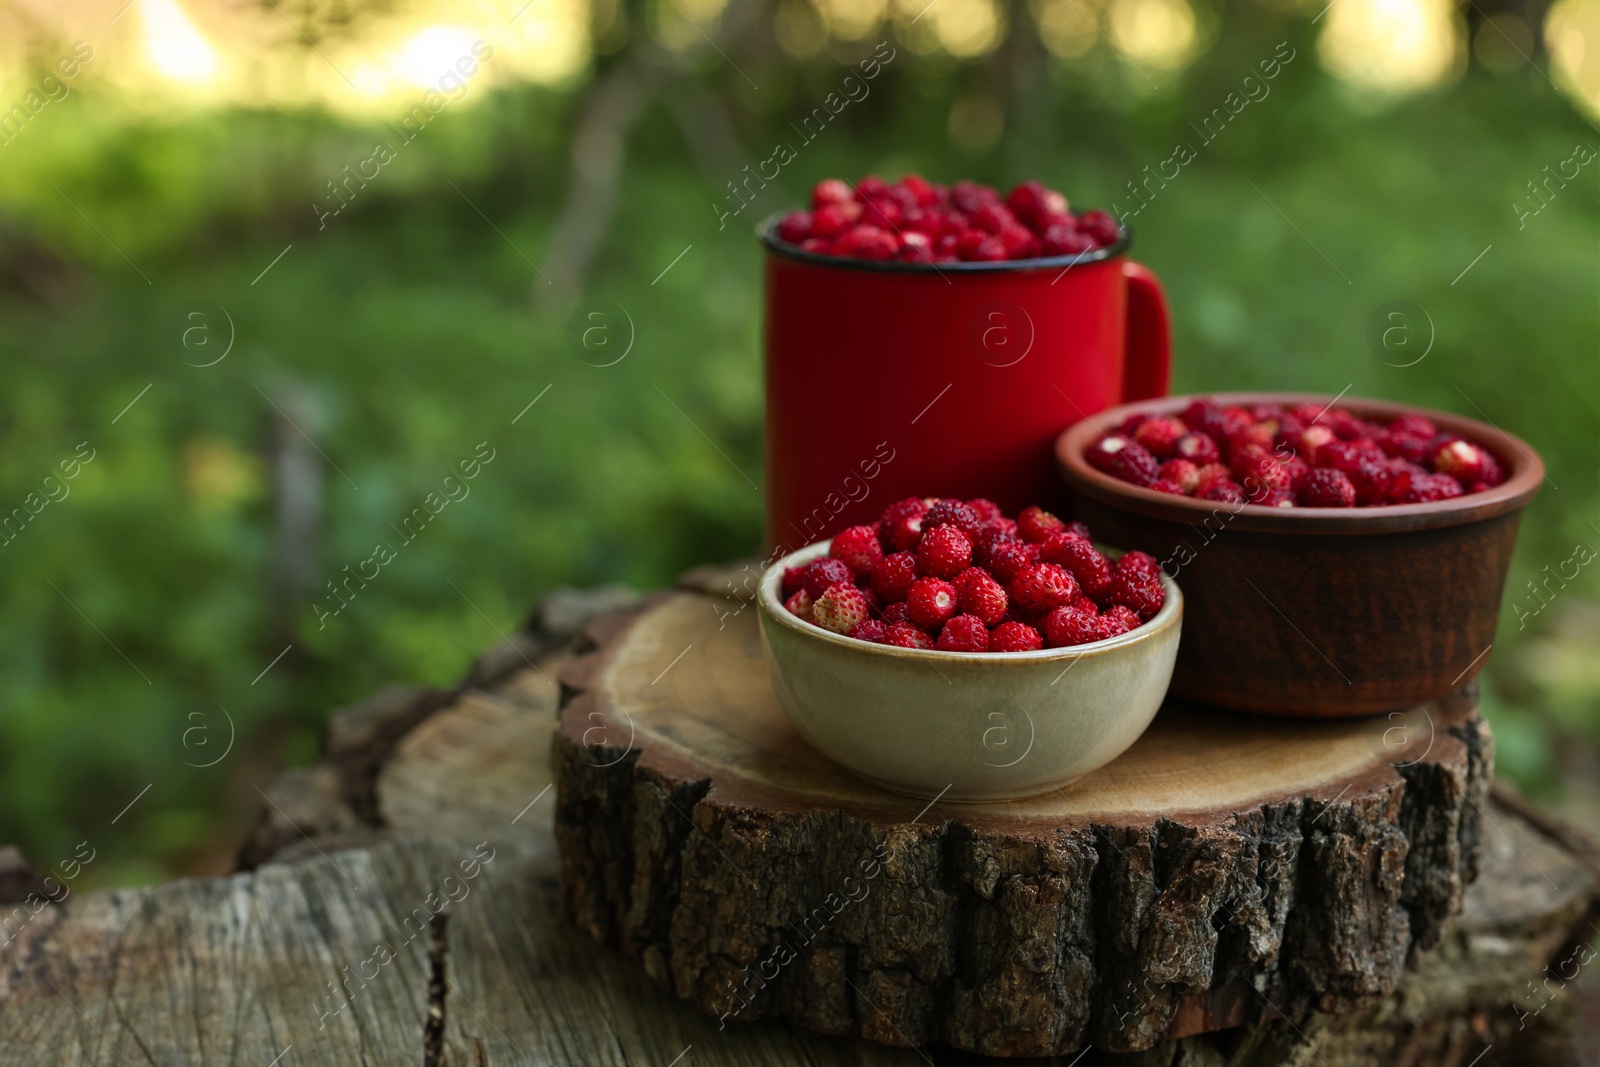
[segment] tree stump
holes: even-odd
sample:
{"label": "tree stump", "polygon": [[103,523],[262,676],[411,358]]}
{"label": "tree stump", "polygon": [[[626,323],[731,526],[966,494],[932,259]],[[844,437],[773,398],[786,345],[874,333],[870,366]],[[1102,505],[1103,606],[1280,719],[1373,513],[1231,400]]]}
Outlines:
{"label": "tree stump", "polygon": [[[974,1058],[939,1045],[899,1049],[810,1032],[775,1021],[724,1026],[659,989],[636,963],[595,943],[562,917],[550,758],[563,667],[593,641],[573,634],[603,606],[612,611],[628,597],[613,591],[551,598],[523,631],[490,649],[451,690],[388,691],[334,716],[323,762],[264,784],[263,820],[232,876],[81,893],[38,905],[41,878],[14,849],[0,852],[0,1067],[229,1063],[308,1067],[499,1067],[540,1063],[558,1067],[899,1067],[976,1067]],[[1600,919],[1600,868],[1588,843],[1497,786],[1482,814],[1488,831],[1479,878],[1439,947],[1408,966],[1395,994],[1360,1012],[1267,1021],[1164,1042],[1143,1053],[1090,1052],[1045,1062],[1053,1067],[1564,1067],[1593,1045],[1600,1004],[1571,974],[1578,944]],[[870,884],[879,896],[887,870]]]}
{"label": "tree stump", "polygon": [[900,798],[857,779],[814,752],[788,725],[769,687],[753,604],[703,589],[679,590],[593,628],[596,648],[563,672],[567,700],[553,750],[565,914],[598,941],[619,945],[659,983],[726,1024],[770,1017],[897,1046],[939,1042],[991,1056],[1059,1056],[1085,1047],[1136,1052],[1191,1033],[1372,1006],[1394,990],[1410,957],[1437,944],[1476,875],[1493,751],[1488,728],[1467,692],[1390,719],[1333,722],[1267,721],[1169,703],[1140,742],[1112,764],[1062,790],[1029,800],[970,805]]}

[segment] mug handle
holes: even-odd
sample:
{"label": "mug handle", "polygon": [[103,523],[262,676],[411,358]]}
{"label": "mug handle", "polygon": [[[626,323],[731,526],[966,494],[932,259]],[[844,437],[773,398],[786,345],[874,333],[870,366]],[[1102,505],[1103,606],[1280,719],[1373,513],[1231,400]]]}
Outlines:
{"label": "mug handle", "polygon": [[1121,266],[1128,285],[1127,304],[1126,344],[1122,403],[1161,397],[1169,392],[1171,376],[1172,340],[1170,315],[1164,290],[1154,273],[1138,262],[1125,260]]}

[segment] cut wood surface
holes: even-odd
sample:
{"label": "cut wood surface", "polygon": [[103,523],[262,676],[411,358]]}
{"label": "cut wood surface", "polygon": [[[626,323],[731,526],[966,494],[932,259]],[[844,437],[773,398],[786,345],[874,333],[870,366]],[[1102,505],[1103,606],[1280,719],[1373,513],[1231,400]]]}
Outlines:
{"label": "cut wood surface", "polygon": [[[657,598],[644,611],[596,626],[597,649],[563,674],[579,695],[566,706],[557,743],[558,826],[567,914],[597,939],[636,955],[655,979],[717,1018],[784,1018],[818,1030],[904,1045],[938,1041],[989,1055],[1067,1054],[1089,1044],[1124,1051],[1284,1013],[1291,1019],[1364,1007],[1393,991],[1410,954],[1435,946],[1476,873],[1492,759],[1489,730],[1466,694],[1394,719],[1326,722],[1263,720],[1170,704],[1125,755],[1070,786],[1029,800],[968,804],[902,798],[855,778],[805,745],[785,719],[769,685],[754,607],[692,589]],[[992,725],[974,717],[974,747]]]}
{"label": "cut wood surface", "polygon": [[[567,639],[593,610],[626,599],[613,594],[548,603],[532,629],[486,654],[458,690],[389,692],[337,716],[324,764],[269,783],[262,827],[245,854],[256,866],[230,877],[74,895],[33,915],[0,945],[0,1065],[401,1065],[645,1067],[741,1067],[842,1064],[876,1067],[975,1062],[936,1045],[916,1051],[821,1035],[778,1022],[716,1021],[661,990],[622,952],[600,948],[561,917],[549,752]],[[1600,878],[1569,830],[1491,799],[1481,874],[1438,948],[1413,962],[1395,994],[1362,1013],[1263,1022],[1220,1034],[1164,1041],[1148,1052],[1124,1057],[1095,1050],[1054,1063],[1228,1067],[1525,1064],[1533,1034],[1556,1053],[1541,1063],[1570,1063],[1573,990],[1533,998],[1545,967],[1569,958],[1574,934],[1587,930]],[[425,1059],[430,1009],[441,1013],[436,1057]],[[0,888],[32,886],[17,860]],[[431,922],[436,903],[449,923]]]}

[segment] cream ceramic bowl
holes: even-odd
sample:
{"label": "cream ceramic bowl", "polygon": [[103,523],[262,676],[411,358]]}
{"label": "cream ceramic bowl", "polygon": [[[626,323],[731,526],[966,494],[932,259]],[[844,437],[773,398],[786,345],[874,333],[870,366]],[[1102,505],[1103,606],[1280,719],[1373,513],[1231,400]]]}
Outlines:
{"label": "cream ceramic bowl", "polygon": [[785,568],[826,555],[831,542],[818,542],[781,559],[764,573],[759,598],[762,639],[775,696],[800,735],[818,751],[864,779],[901,794],[959,800],[1006,800],[1034,796],[1066,784],[1110,762],[1132,745],[1157,714],[1171,679],[1180,638],[1183,601],[1177,586],[1163,575],[1166,602],[1149,624],[1105,641],[1065,648],[1013,653],[967,653],[906,649],[853,640],[800,620],[782,607],[781,582]]}

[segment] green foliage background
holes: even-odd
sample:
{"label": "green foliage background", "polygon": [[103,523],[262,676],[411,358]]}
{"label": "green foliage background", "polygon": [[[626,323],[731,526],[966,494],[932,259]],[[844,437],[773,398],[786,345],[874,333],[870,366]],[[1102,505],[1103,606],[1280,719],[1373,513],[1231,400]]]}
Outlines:
{"label": "green foliage background", "polygon": [[[86,837],[102,850],[92,880],[124,883],[217,866],[276,768],[314,758],[326,710],[393,679],[446,685],[544,592],[560,584],[664,584],[683,568],[756,548],[762,502],[736,470],[760,471],[759,254],[746,221],[798,201],[821,176],[903,172],[1004,183],[1039,175],[1085,206],[1125,199],[1123,184],[1159,161],[1284,38],[1297,59],[1137,217],[1137,255],[1163,277],[1177,315],[1177,390],[1298,388],[1392,397],[1488,418],[1530,440],[1548,460],[1551,481],[1527,515],[1487,687],[1504,772],[1551,797],[1588,765],[1600,733],[1600,680],[1592,663],[1600,585],[1590,567],[1522,630],[1512,607],[1529,580],[1599,537],[1596,292],[1600,237],[1594,173],[1585,173],[1519,229],[1525,184],[1600,135],[1533,67],[1494,77],[1473,68],[1453,87],[1387,104],[1360,97],[1319,70],[1308,22],[1251,6],[1226,11],[1205,54],[1153,90],[1115,61],[1071,69],[1040,61],[1023,72],[901,53],[871,92],[808,147],[738,225],[718,231],[713,207],[729,174],[703,171],[658,102],[630,134],[620,202],[583,293],[627,308],[638,340],[620,365],[596,369],[569,352],[563,332],[577,297],[551,302],[536,272],[569,189],[569,149],[586,87],[512,90],[452,107],[323,230],[310,204],[381,132],[314,114],[246,112],[135,120],[112,98],[78,92],[0,151],[0,442],[0,506],[16,506],[83,440],[96,459],[0,556],[0,836],[49,864]],[[320,629],[309,601],[294,608],[286,637],[276,621],[269,394],[294,382],[315,397],[326,466],[320,580],[364,557],[457,461],[487,439],[497,458],[339,617]],[[724,105],[751,163],[841,79],[844,48],[805,65],[740,57],[759,93],[710,52],[696,74]],[[1364,341],[1373,310],[1397,298],[1425,307],[1438,334],[1428,358],[1409,368],[1387,366]],[[172,315],[196,298],[224,306],[238,331],[233,353],[212,368],[187,367],[170,343]],[[1000,99],[1006,130],[991,151],[962,151],[947,132],[952,103],[977,92]],[[236,749],[214,769],[194,769],[227,739],[220,707],[238,728]],[[204,722],[216,747],[186,750],[183,731]],[[151,791],[114,827],[110,820],[148,784]],[[294,651],[253,683],[288,640]]]}

